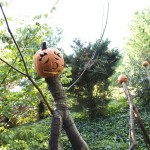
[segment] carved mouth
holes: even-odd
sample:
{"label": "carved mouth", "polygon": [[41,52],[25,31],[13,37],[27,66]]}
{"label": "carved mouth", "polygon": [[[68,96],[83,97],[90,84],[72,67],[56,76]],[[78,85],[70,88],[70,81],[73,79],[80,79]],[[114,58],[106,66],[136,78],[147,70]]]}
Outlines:
{"label": "carved mouth", "polygon": [[53,75],[57,74],[57,72],[53,72],[50,70],[44,70],[45,73],[55,74]]}
{"label": "carved mouth", "polygon": [[55,70],[58,68],[58,63],[56,62],[55,61],[56,67],[51,68]]}

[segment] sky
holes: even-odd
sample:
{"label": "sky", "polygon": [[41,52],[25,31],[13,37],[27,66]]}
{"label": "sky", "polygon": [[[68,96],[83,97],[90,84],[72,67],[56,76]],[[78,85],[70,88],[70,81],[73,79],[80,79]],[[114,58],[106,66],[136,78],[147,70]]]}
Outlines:
{"label": "sky", "polygon": [[[59,0],[56,11],[54,12],[52,16],[47,22],[54,26],[62,27],[63,31],[63,41],[58,45],[63,48],[67,54],[72,53],[71,45],[74,38],[79,38],[83,41],[89,42],[89,41],[93,42],[100,37],[101,32],[104,25],[105,25],[105,21],[107,12],[108,4],[108,0]],[[122,49],[127,38],[129,34],[128,27],[135,11],[141,10],[147,7],[150,7],[150,0],[109,0],[109,14],[108,21],[105,33],[103,39],[108,38],[111,42],[110,47],[117,47],[120,49]],[[33,16],[37,14],[44,13],[49,13],[49,10],[53,7],[54,0],[14,0],[10,6],[6,11],[6,15],[12,15],[12,16],[24,18],[28,16]]]}

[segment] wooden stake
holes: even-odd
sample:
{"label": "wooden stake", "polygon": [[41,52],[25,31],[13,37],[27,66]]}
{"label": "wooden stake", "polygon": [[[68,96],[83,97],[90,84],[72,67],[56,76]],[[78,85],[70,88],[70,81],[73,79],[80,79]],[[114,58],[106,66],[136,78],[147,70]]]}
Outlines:
{"label": "wooden stake", "polygon": [[[137,108],[133,102],[132,98],[131,97],[130,93],[124,81],[122,84],[124,91],[129,103],[130,107],[130,109],[132,109],[134,113],[134,116],[138,123],[141,130],[143,134],[144,140],[149,149],[150,149],[150,139],[146,130],[144,126],[141,118]],[[136,144],[136,140],[134,136],[135,136],[134,130],[133,129],[132,134],[133,143]],[[130,149],[131,148],[133,147],[134,149],[134,145],[131,145]],[[129,124],[133,127],[131,129],[135,126],[132,126],[133,122],[132,120],[132,124]]]}
{"label": "wooden stake", "polygon": [[134,124],[134,120],[133,107],[134,103],[133,105],[133,100],[132,99],[129,91],[127,87],[125,82],[122,82],[122,85],[127,98],[129,103],[130,110],[129,114],[130,118],[130,133],[132,140],[132,144],[130,144],[130,146],[129,150],[133,150],[136,144],[137,144],[135,132]]}
{"label": "wooden stake", "polygon": [[67,106],[66,97],[66,95],[62,85],[60,81],[60,76],[54,76],[56,77],[47,78],[45,79],[47,83],[49,91],[50,91],[54,99],[55,108],[54,111],[52,121],[51,130],[51,134],[49,144],[49,150],[62,150],[61,141],[60,142],[61,128],[63,128],[66,132],[68,137],[71,144],[73,148],[73,150],[89,150],[88,146],[81,136],[73,120],[69,110]]}
{"label": "wooden stake", "polygon": [[150,84],[150,74],[148,68],[149,67],[144,68],[146,69],[147,78]]}

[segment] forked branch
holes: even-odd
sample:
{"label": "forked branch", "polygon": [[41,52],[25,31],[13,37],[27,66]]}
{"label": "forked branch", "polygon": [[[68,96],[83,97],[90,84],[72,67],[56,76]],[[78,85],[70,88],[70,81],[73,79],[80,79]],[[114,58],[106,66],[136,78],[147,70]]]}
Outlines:
{"label": "forked branch", "polygon": [[25,70],[26,73],[22,72],[13,66],[11,65],[7,62],[1,58],[0,59],[2,61],[16,71],[21,74],[27,77],[36,89],[37,89],[41,96],[44,102],[48,108],[52,115],[53,113],[53,111],[49,105],[44,95],[41,90],[38,86],[30,76],[28,72],[28,69],[25,61],[21,51],[12,33],[9,26],[6,16],[2,7],[1,3],[0,2],[0,7],[6,23],[8,30],[8,31],[10,34],[17,49],[19,53],[23,63]]}

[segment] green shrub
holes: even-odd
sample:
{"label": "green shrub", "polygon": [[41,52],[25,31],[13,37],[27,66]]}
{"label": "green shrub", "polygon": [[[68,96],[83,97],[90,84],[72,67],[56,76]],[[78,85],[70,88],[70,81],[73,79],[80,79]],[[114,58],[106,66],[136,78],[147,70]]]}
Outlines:
{"label": "green shrub", "polygon": [[[128,108],[123,108],[125,109],[120,109],[120,111],[118,110],[117,114],[106,118],[98,118],[92,121],[88,120],[75,120],[75,122],[79,131],[91,150],[124,150],[129,149],[129,118],[128,114],[129,110]],[[0,149],[3,150],[47,150],[48,148],[49,132],[50,128],[50,124],[51,120],[47,119],[42,120],[42,121],[35,123],[24,125],[9,129],[3,131],[0,136]],[[137,124],[137,122],[135,122],[136,138],[137,136],[138,145],[136,146],[136,150],[146,150],[147,148],[143,139],[143,138],[142,134]],[[146,109],[142,109],[142,111],[140,110],[142,119],[145,127],[148,131],[149,136],[150,135],[149,128],[150,116],[150,112]],[[72,150],[72,148],[67,136],[66,135],[64,130],[62,129],[61,139],[64,150]],[[78,117],[77,113],[74,117]],[[118,106],[122,106],[119,103]],[[116,103],[116,107],[117,109],[117,105]]]}
{"label": "green shrub", "polygon": [[145,74],[144,73],[142,74],[143,73],[140,74],[141,78],[137,81],[137,86],[136,95],[135,95],[138,100],[138,102],[144,106],[150,104],[150,83],[147,78]]}

